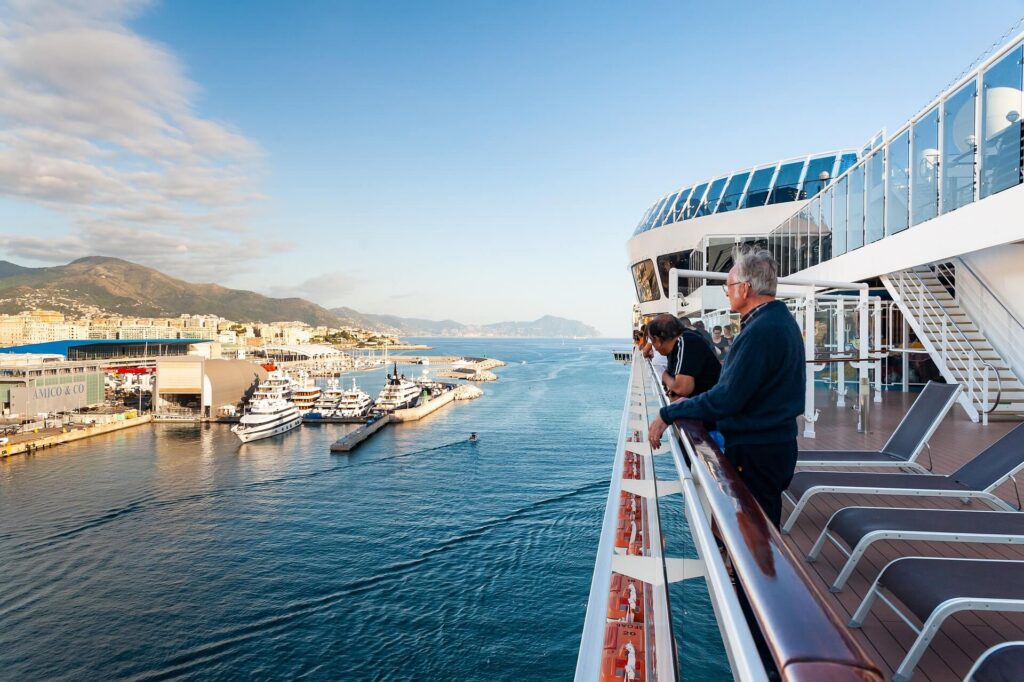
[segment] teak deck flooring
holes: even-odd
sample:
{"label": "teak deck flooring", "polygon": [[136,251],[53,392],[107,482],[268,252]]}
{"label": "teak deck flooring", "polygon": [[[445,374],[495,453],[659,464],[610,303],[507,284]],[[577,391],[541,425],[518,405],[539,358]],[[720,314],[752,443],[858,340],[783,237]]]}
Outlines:
{"label": "teak deck flooring", "polygon": [[[802,564],[815,579],[813,585],[844,622],[850,618],[881,569],[890,561],[901,556],[971,557],[1024,560],[1024,546],[886,541],[873,544],[840,594],[829,593],[829,587],[846,559],[832,543],[827,543],[817,562]],[[993,644],[1013,640],[1024,640],[1024,614],[964,613],[948,618],[917,667],[913,680],[939,681],[962,680],[981,653]],[[835,407],[835,394],[819,389],[815,405],[822,411],[816,424],[817,438],[799,438],[800,449],[878,449],[883,445],[917,395],[894,392],[883,392],[883,403],[871,403],[868,433],[856,432],[857,414],[851,409],[857,395],[850,393],[845,408]],[[990,507],[977,499],[967,506],[957,499],[825,494],[816,496],[785,540],[800,558],[806,555],[832,513],[841,507],[855,506],[986,509]],[[935,474],[949,474],[1018,424],[1017,421],[991,421],[987,426],[972,423],[960,406],[955,404],[930,440],[932,468]],[[878,600],[861,628],[849,630],[887,676],[893,675],[917,635],[885,604]],[[996,492],[1015,506],[1018,498],[1010,482]],[[928,448],[918,457],[918,462],[928,467]],[[787,503],[782,514],[784,521],[793,507]],[[830,468],[834,471],[853,470]]]}

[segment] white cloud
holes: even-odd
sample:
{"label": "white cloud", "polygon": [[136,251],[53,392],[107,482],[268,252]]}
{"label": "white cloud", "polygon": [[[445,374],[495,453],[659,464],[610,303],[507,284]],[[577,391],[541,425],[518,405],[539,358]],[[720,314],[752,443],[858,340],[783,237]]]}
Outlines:
{"label": "white cloud", "polygon": [[0,197],[42,205],[67,217],[71,235],[48,237],[0,232],[0,242],[9,256],[59,262],[71,257],[107,253],[159,267],[173,266],[181,276],[220,272],[220,277],[245,268],[244,263],[266,252],[241,247],[253,205],[262,198],[254,188],[261,164],[261,152],[256,144],[226,124],[202,118],[195,110],[196,85],[188,79],[179,61],[168,50],[131,31],[126,23],[149,3],[130,0],[13,0],[0,8],[0,186]]}
{"label": "white cloud", "polygon": [[268,291],[268,295],[279,298],[290,297],[301,297],[329,307],[346,303],[346,297],[359,285],[359,280],[344,272],[331,272],[315,276],[297,285],[271,287]]}

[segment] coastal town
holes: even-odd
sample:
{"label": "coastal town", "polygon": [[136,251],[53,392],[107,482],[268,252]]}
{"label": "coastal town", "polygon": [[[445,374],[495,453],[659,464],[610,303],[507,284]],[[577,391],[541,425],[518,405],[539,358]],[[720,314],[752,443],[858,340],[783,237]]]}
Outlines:
{"label": "coastal town", "polygon": [[[423,354],[430,346],[406,343],[396,336],[365,328],[316,326],[300,321],[274,322],[242,322],[213,315],[183,314],[177,317],[129,317],[96,310],[74,318],[58,311],[34,309],[0,316],[0,456],[14,455],[150,422],[227,423],[242,443],[283,434],[305,423],[336,423],[360,425],[336,451],[346,451],[388,423],[414,421],[456,401],[478,398],[483,392],[471,383],[497,380],[490,370],[505,363],[487,358]],[[356,374],[378,370],[386,373],[385,385],[375,398],[358,386]]]}

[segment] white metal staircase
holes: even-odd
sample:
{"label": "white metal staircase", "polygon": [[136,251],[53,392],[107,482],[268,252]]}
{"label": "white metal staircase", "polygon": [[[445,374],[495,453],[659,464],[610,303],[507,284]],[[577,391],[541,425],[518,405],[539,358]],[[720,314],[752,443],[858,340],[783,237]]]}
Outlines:
{"label": "white metal staircase", "polygon": [[1024,414],[1024,386],[1013,370],[958,302],[955,273],[956,263],[950,262],[921,266],[883,276],[882,280],[916,335],[947,382],[956,382],[963,386],[959,401],[972,420],[987,422],[989,415],[1004,416],[1019,416]]}

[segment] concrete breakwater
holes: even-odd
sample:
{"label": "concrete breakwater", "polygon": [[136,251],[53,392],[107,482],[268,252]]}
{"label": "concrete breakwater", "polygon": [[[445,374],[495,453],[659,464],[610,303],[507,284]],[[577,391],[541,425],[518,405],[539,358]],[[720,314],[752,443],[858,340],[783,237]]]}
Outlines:
{"label": "concrete breakwater", "polygon": [[89,426],[48,434],[39,434],[39,437],[21,440],[0,446],[0,457],[22,454],[46,448],[95,436],[152,422],[152,415],[147,414],[141,416]]}

